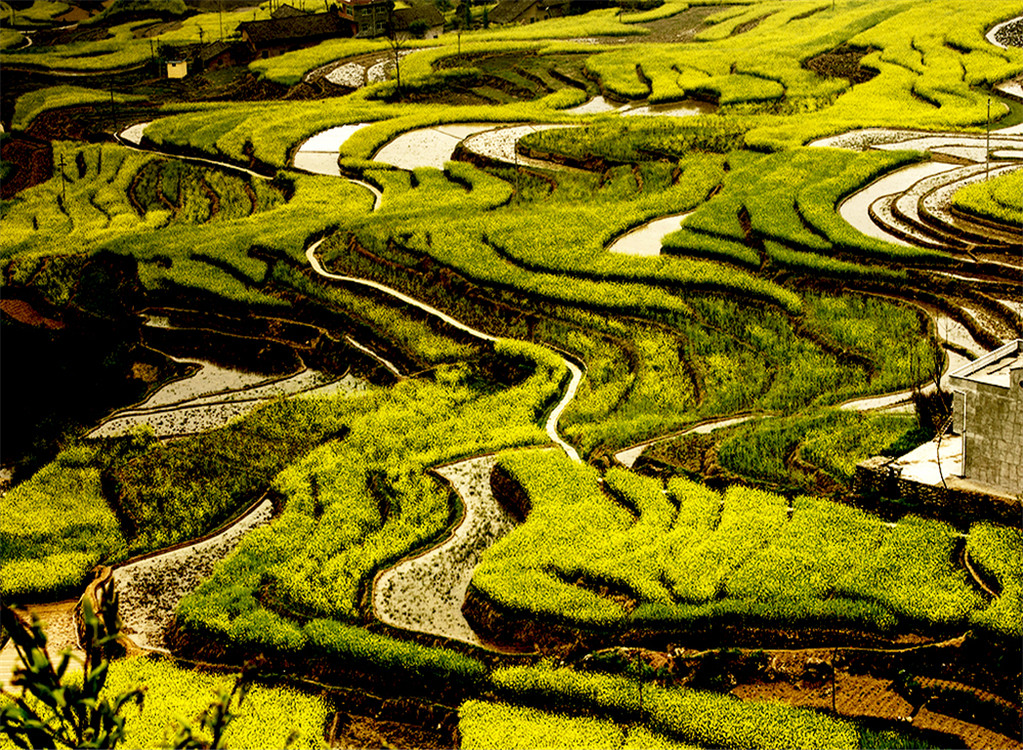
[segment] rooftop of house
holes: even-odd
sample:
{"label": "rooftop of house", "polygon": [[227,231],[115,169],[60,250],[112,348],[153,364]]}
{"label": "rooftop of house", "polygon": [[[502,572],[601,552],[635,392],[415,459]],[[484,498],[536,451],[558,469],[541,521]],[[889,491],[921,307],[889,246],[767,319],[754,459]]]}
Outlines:
{"label": "rooftop of house", "polygon": [[1023,339],[1017,339],[970,363],[951,373],[950,377],[964,380],[1007,388],[1011,388],[1012,380],[1012,370],[1023,369]]}
{"label": "rooftop of house", "polygon": [[283,4],[271,12],[271,17],[275,19],[293,17],[307,15],[308,13],[288,4]]}
{"label": "rooftop of house", "polygon": [[318,14],[308,14],[256,21],[239,23],[239,30],[245,33],[254,45],[266,44],[275,42],[336,35],[343,29],[340,20],[335,13],[320,13]]}
{"label": "rooftop of house", "polygon": [[227,42],[219,41],[204,45],[199,49],[197,57],[205,63],[222,53],[231,49],[231,45]]}
{"label": "rooftop of house", "polygon": [[407,30],[411,24],[417,21],[422,21],[430,27],[444,26],[444,17],[433,3],[426,4],[420,3],[407,8],[395,10],[393,14],[395,28],[399,30]]}
{"label": "rooftop of house", "polygon": [[559,8],[567,5],[567,0],[501,0],[492,10],[489,15],[490,21],[499,24],[513,22],[535,4],[542,10],[553,8]]}

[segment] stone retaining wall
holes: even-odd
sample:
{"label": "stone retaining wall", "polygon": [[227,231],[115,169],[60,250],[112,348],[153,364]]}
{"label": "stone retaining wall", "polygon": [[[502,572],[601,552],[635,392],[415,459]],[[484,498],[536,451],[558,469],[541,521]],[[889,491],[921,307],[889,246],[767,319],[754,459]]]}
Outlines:
{"label": "stone retaining wall", "polygon": [[887,498],[899,498],[921,506],[921,510],[930,511],[938,517],[967,521],[992,520],[1008,525],[1019,527],[1023,524],[1020,501],[985,493],[977,489],[963,486],[953,477],[946,477],[946,485],[929,485],[902,478],[891,468],[894,458],[878,456],[865,460],[856,466],[853,482],[853,492],[862,495],[875,495]]}

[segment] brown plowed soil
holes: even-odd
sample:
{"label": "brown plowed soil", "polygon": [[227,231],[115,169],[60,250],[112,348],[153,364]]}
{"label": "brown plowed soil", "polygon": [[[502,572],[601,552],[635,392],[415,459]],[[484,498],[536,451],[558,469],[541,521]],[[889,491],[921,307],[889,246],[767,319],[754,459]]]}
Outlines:
{"label": "brown plowed soil", "polygon": [[425,750],[440,750],[452,747],[451,734],[421,726],[363,716],[340,714],[331,746],[335,748],[349,749],[376,748],[415,748]]}
{"label": "brown plowed soil", "polygon": [[46,181],[52,176],[52,148],[47,142],[18,135],[14,135],[4,141],[0,153],[0,158],[15,165],[11,175],[0,183],[0,198],[9,199],[23,190]]}
{"label": "brown plowed soil", "polygon": [[830,51],[822,53],[806,60],[804,66],[824,77],[845,78],[853,84],[869,81],[879,73],[872,69],[861,67],[860,62],[872,50],[860,48],[839,47]]}
{"label": "brown plowed soil", "polygon": [[646,23],[642,25],[650,30],[650,35],[642,37],[644,42],[663,43],[691,41],[695,34],[705,27],[706,18],[721,11],[721,7],[713,5],[692,7],[674,16]]}
{"label": "brown plowed soil", "polygon": [[27,325],[47,328],[53,330],[64,328],[65,324],[61,321],[46,317],[39,312],[28,302],[24,300],[7,298],[0,300],[0,311],[11,318]]}
{"label": "brown plowed soil", "polygon": [[[1010,737],[980,725],[923,707],[918,710],[892,687],[892,681],[867,674],[853,674],[838,668],[832,684],[829,668],[830,654],[825,650],[772,653],[767,679],[741,684],[731,690],[732,694],[745,700],[778,701],[791,705],[829,711],[835,710],[838,715],[853,718],[871,718],[906,722],[909,726],[959,738],[965,747],[978,750],[990,748],[1023,748],[1020,737]],[[810,674],[807,666],[813,660],[824,665],[825,676]],[[980,700],[1003,702],[994,695],[974,690]],[[924,678],[919,681],[924,685],[939,682]],[[959,685],[960,690],[969,688]]]}

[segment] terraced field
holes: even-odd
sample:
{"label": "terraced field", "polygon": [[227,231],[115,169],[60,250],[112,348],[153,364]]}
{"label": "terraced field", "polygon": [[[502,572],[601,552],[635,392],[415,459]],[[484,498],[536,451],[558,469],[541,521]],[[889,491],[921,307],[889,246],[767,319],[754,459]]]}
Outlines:
{"label": "terraced field", "polygon": [[[468,28],[430,40],[336,39],[172,82],[153,77],[149,54],[189,53],[184,41],[232,35],[246,14],[111,8],[64,29],[60,2],[7,10],[3,22],[3,180],[0,288],[5,364],[0,594],[22,604],[78,596],[103,565],[113,569],[128,637],[179,662],[140,657],[113,662],[110,689],[145,682],[158,705],[198,723],[204,696],[167,687],[218,681],[189,662],[236,667],[253,658],[290,687],[266,686],[229,743],[256,736],[334,746],[503,747],[565,743],[580,747],[1019,747],[1022,597],[1019,495],[1001,491],[962,507],[863,490],[855,478],[862,459],[906,452],[947,429],[948,372],[1023,335],[1020,51],[1017,0],[668,2],[640,10],[606,8],[519,26],[491,26],[480,9]],[[151,744],[172,728],[129,711],[127,743]]]}

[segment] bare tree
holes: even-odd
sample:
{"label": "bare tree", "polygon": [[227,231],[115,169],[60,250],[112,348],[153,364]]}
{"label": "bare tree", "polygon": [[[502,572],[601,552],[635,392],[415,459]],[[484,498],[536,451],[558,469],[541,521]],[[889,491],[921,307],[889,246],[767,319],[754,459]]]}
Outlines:
{"label": "bare tree", "polygon": [[400,96],[401,91],[400,62],[400,51],[402,48],[403,40],[399,38],[396,27],[394,13],[395,9],[393,0],[388,0],[387,7],[386,35],[393,55],[395,70],[397,90]]}

